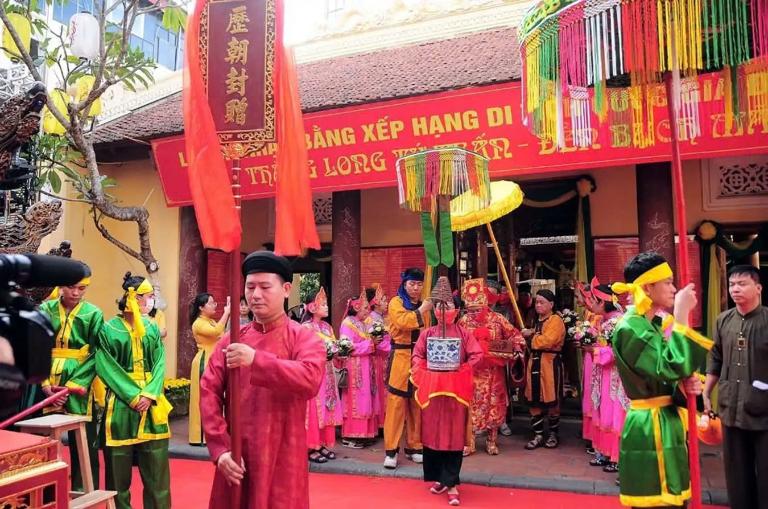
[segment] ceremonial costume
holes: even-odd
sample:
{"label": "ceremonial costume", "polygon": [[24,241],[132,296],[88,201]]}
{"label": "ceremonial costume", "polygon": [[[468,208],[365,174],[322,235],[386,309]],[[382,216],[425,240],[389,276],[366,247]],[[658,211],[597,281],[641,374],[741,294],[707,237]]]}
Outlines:
{"label": "ceremonial costume", "polygon": [[630,306],[614,331],[613,350],[620,377],[627,395],[631,401],[621,438],[619,462],[621,504],[635,507],[682,506],[691,495],[686,436],[685,430],[687,419],[685,410],[676,406],[673,399],[678,382],[690,376],[704,360],[713,342],[687,326],[675,324],[669,337],[665,339],[660,319],[648,320],[645,315],[653,304],[640,285],[655,283],[673,276],[669,264],[663,263],[641,275],[630,284],[617,283],[612,286],[616,293],[632,292],[635,306]]}
{"label": "ceremonial costume", "polygon": [[[108,389],[104,424],[106,475],[106,488],[118,492],[115,500],[117,508],[126,509],[131,508],[130,491],[134,453],[137,457],[143,484],[143,507],[149,509],[166,509],[170,507],[170,476],[168,458],[168,441],[170,434],[168,415],[172,408],[164,396],[163,387],[165,372],[165,352],[157,325],[140,314],[135,296],[153,292],[152,287],[146,279],[128,289],[125,302],[125,311],[131,313],[131,324],[120,315],[105,323],[99,335],[99,345],[96,355],[96,371]],[[153,401],[148,410],[140,412],[134,409],[142,396]]]}
{"label": "ceremonial costume", "polygon": [[[499,454],[496,442],[499,427],[505,422],[508,403],[508,396],[506,378],[506,360],[492,355],[489,351],[491,341],[502,340],[519,341],[521,337],[519,332],[500,314],[490,311],[487,306],[488,302],[483,279],[467,280],[462,289],[462,299],[467,308],[482,308],[478,314],[466,314],[459,320],[458,325],[474,336],[484,353],[483,358],[473,367],[473,386],[474,394],[471,406],[472,426],[474,433],[488,431],[487,448],[489,454]],[[473,439],[469,450],[474,450]]]}
{"label": "ceremonial costume", "polygon": [[[344,318],[340,326],[339,337],[351,340],[354,348],[345,362],[348,372],[348,386],[340,391],[343,404],[343,415],[342,434],[343,438],[366,439],[374,438],[378,432],[378,418],[382,413],[380,406],[381,401],[378,394],[378,377],[374,367],[374,359],[378,352],[389,352],[389,344],[381,341],[377,346],[370,334],[368,326],[355,316],[349,316]],[[368,309],[368,303],[364,289],[359,298],[348,303],[348,307],[360,312],[363,308]]]}
{"label": "ceremonial costume", "polygon": [[192,326],[192,331],[198,350],[192,361],[190,379],[189,429],[188,441],[192,445],[205,445],[205,438],[201,424],[200,407],[200,381],[216,344],[219,340],[224,331],[224,324],[219,324],[215,319],[198,316]]}
{"label": "ceremonial costume", "polygon": [[413,387],[409,380],[411,368],[411,358],[412,350],[419,336],[420,329],[429,323],[429,316],[420,314],[418,310],[420,303],[412,303],[405,290],[405,282],[410,278],[423,281],[423,274],[407,271],[403,275],[398,295],[389,302],[389,331],[391,339],[391,350],[387,386],[388,390],[384,429],[384,440],[386,455],[391,457],[397,455],[401,438],[405,427],[406,439],[406,454],[420,453],[422,448],[420,437],[421,422],[420,409],[417,403],[412,399]]}
{"label": "ceremonial costume", "polygon": [[[309,508],[306,418],[307,404],[318,392],[325,370],[327,354],[322,341],[315,332],[282,315],[270,323],[252,322],[241,330],[240,341],[255,350],[252,364],[247,368],[239,368],[241,382],[238,405],[241,409],[242,455],[245,471],[241,484],[241,509],[305,509]],[[225,415],[229,371],[224,351],[229,345],[229,335],[225,335],[216,346],[201,381],[201,413],[211,459],[215,464],[223,454],[232,450],[229,424]],[[261,251],[250,254],[243,263],[243,276],[253,273],[277,274],[285,281],[293,280],[289,261],[270,252]],[[217,469],[209,503],[211,509],[229,507],[232,491],[221,471]]]}
{"label": "ceremonial costume", "polygon": [[445,326],[445,336],[461,338],[460,353],[460,369],[455,372],[435,372],[427,370],[427,339],[432,336],[443,336],[442,325],[432,326],[421,333],[413,352],[413,380],[416,387],[415,398],[422,410],[422,428],[421,433],[424,449],[424,481],[439,482],[442,486],[453,487],[460,483],[459,474],[462,462],[462,452],[465,442],[467,424],[470,419],[469,407],[472,396],[472,370],[483,358],[483,349],[471,333],[454,324],[448,322]]}
{"label": "ceremonial costume", "polygon": [[[85,425],[93,481],[96,488],[99,484],[99,453],[97,415],[94,411],[93,392],[92,386],[96,375],[95,354],[98,342],[98,335],[104,323],[103,314],[99,308],[83,299],[71,310],[67,311],[59,298],[41,303],[40,311],[49,318],[56,335],[52,355],[51,376],[40,385],[45,386],[61,386],[86,389],[86,395],[69,394],[63,410],[70,414],[90,415],[92,420]],[[83,482],[74,432],[68,432],[68,441],[70,453],[72,484],[72,490],[83,491]],[[75,286],[91,284],[89,276]]]}
{"label": "ceremonial costume", "polygon": [[[343,423],[342,407],[334,370],[333,359],[326,358],[324,376],[316,396],[308,401],[307,408],[307,445],[310,450],[318,450],[322,447],[333,448],[335,440],[336,427]],[[336,340],[332,326],[323,320],[310,320],[303,322],[303,326],[313,331],[321,339],[325,342],[336,342]]]}
{"label": "ceremonial costume", "polygon": [[[601,369],[593,363],[595,346],[590,345],[584,347],[583,361],[582,390],[582,435],[584,439],[592,442],[594,447],[599,438],[596,436],[595,431],[599,423],[599,403],[595,404],[593,392],[597,386],[599,392]],[[599,329],[602,317],[587,310],[584,310],[583,320],[588,322]]]}
{"label": "ceremonial costume", "polygon": [[[374,383],[376,384],[376,395],[379,400],[378,408],[381,412],[377,415],[378,427],[383,428],[385,419],[387,395],[387,369],[388,361],[391,350],[391,338],[388,332],[382,337],[382,342],[387,344],[377,349],[375,354],[372,357],[372,366]],[[364,322],[369,328],[377,323],[383,325],[387,330],[388,326],[386,318],[376,311],[372,309]],[[383,293],[381,286],[377,286],[374,296],[374,300],[371,304],[371,308],[380,303],[386,298]]]}
{"label": "ceremonial costume", "polygon": [[[242,384],[239,403],[242,413],[243,458],[246,474],[242,482],[241,509],[297,509],[309,507],[308,498],[307,436],[305,426],[307,402],[317,394],[325,372],[326,352],[322,342],[315,332],[291,320],[286,316],[281,316],[277,321],[267,324],[253,322],[241,330],[240,341],[257,350],[251,369],[243,369],[241,376]],[[201,412],[211,458],[215,463],[223,453],[231,450],[229,429],[224,414],[228,371],[223,350],[229,345],[229,336],[225,335],[217,345],[201,381]],[[231,489],[217,469],[209,506],[213,509],[228,507]]]}
{"label": "ceremonial costume", "polygon": [[[561,355],[566,333],[563,321],[559,315],[553,313],[544,319],[539,318],[535,325],[533,335],[530,340],[530,355],[527,366],[525,396],[530,406],[531,420],[531,428],[536,436],[525,448],[532,449],[542,444],[544,432],[544,412],[548,415],[549,436],[545,447],[556,447],[558,442],[560,411],[559,407],[563,389],[563,368]],[[553,302],[555,297],[545,289],[538,292],[537,297],[542,296]]]}

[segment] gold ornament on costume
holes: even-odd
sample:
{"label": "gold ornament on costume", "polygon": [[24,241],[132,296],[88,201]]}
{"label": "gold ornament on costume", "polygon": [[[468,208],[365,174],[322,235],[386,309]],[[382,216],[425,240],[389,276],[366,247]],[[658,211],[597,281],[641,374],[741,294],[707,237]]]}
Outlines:
{"label": "gold ornament on costume", "polygon": [[321,287],[315,297],[313,301],[313,304],[317,307],[323,306],[328,304],[327,295],[323,287]]}
{"label": "gold ornament on costume", "polygon": [[487,306],[488,302],[485,287],[485,280],[481,278],[466,280],[462,288],[462,299],[464,302],[466,307],[482,307]]}

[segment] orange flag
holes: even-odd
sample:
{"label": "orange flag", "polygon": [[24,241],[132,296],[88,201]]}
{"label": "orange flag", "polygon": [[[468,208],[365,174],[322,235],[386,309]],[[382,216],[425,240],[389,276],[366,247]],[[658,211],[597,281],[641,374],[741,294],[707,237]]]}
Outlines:
{"label": "orange flag", "polygon": [[198,225],[204,246],[230,252],[239,248],[241,241],[241,227],[239,214],[236,209],[229,172],[224,160],[203,81],[201,65],[199,42],[201,14],[208,4],[206,0],[198,0],[188,23],[186,37],[183,100],[183,110],[188,167],[189,183]]}
{"label": "orange flag", "polygon": [[314,218],[308,168],[308,159],[298,86],[298,80],[292,50],[283,43],[284,0],[277,0],[275,64],[275,94],[277,133],[276,177],[276,206],[275,253],[282,255],[299,255],[308,248],[320,249],[320,245]]}

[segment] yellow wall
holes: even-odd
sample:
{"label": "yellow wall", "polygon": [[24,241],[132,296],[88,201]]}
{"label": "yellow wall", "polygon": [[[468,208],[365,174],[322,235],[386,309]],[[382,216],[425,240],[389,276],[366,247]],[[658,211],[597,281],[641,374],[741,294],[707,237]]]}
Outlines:
{"label": "yellow wall", "polygon": [[[592,228],[593,237],[637,235],[637,208],[636,181],[634,169],[630,166],[605,169],[591,172],[597,183],[598,188],[591,198]],[[705,218],[725,224],[768,221],[768,199],[763,207],[752,207],[745,209],[704,210],[701,161],[684,161],[683,170],[686,204],[686,220],[688,233],[692,234],[697,225]]]}
{"label": "yellow wall", "polygon": [[[179,240],[179,209],[166,207],[160,182],[149,161],[145,160],[119,165],[104,165],[101,169],[103,174],[116,178],[119,186],[111,192],[123,205],[139,205],[145,202],[150,214],[150,235],[153,252],[161,267],[159,273],[162,295],[169,306],[165,309],[168,331],[166,342],[167,376],[174,376],[176,372],[178,308]],[[93,281],[86,298],[104,310],[107,320],[117,312],[116,301],[121,295],[122,278],[126,271],[146,276],[143,265],[104,239],[94,226],[86,204],[66,202],[61,223],[57,231],[46,239],[39,252],[44,252],[64,239],[72,242],[73,258],[80,259],[89,265],[93,273]],[[138,236],[135,223],[125,223],[105,219],[103,223],[113,235],[133,248],[138,249]],[[71,191],[67,195],[74,197]]]}

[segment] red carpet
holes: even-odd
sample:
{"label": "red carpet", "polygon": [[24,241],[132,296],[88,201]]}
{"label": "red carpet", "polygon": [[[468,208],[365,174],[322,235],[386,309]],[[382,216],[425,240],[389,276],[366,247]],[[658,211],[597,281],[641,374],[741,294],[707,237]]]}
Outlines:
{"label": "red carpet", "polygon": [[[310,501],[312,509],[335,507],[340,508],[360,506],[370,509],[387,509],[407,506],[411,509],[448,507],[446,495],[433,495],[428,492],[427,484],[416,480],[325,474],[310,474]],[[496,509],[503,507],[549,509],[570,509],[574,507],[587,507],[591,509],[620,509],[618,497],[596,496],[557,492],[464,485],[460,487],[462,507],[477,509]],[[173,459],[171,463],[172,496],[173,508],[202,509],[207,508],[214,468],[212,464],[199,461]],[[134,469],[132,488],[132,506],[137,509],[141,508],[141,482],[138,471]],[[716,506],[704,506],[711,509]]]}

